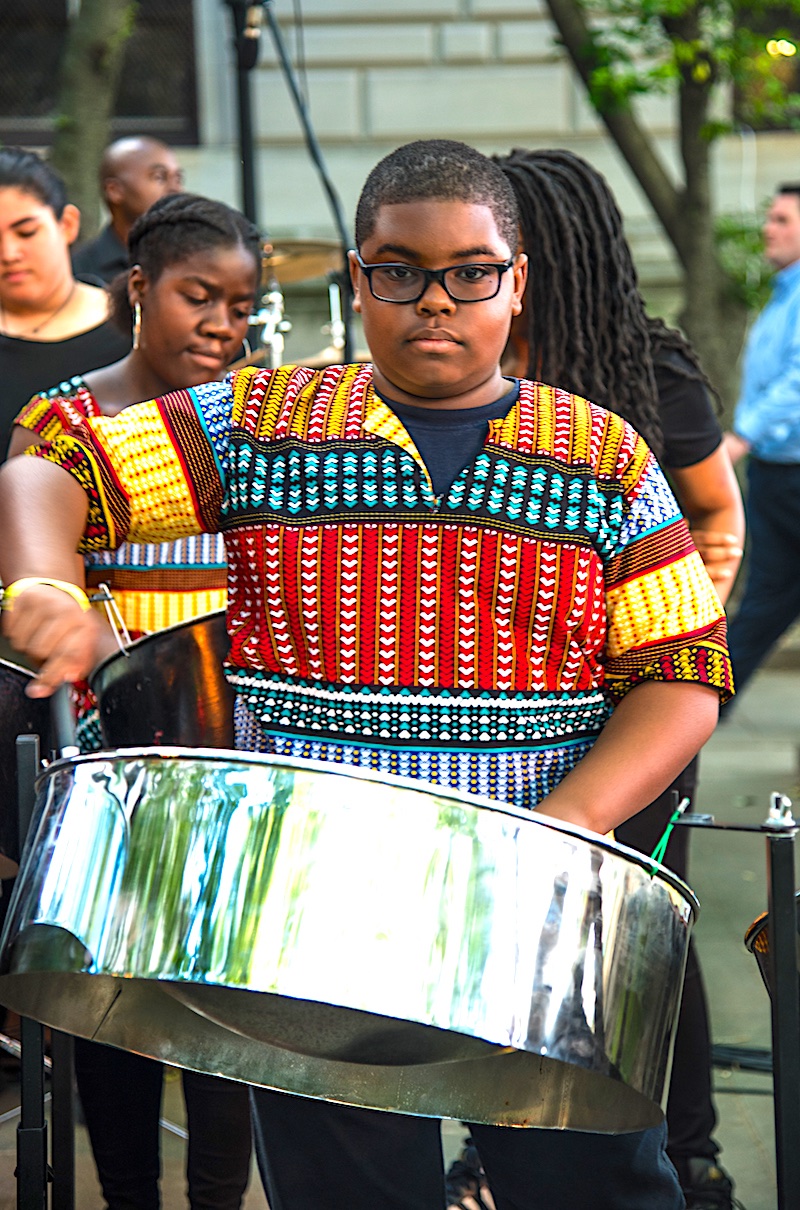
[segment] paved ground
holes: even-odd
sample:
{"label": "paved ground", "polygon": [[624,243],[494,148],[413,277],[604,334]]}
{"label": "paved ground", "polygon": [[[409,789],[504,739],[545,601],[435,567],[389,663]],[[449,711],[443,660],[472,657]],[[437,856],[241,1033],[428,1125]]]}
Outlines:
{"label": "paved ground", "polygon": [[[764,841],[756,836],[719,831],[693,833],[691,882],[703,905],[697,936],[711,1009],[715,1042],[740,1047],[769,1047],[769,1004],[753,959],[744,949],[742,937],[749,924],[766,906],[766,858]],[[703,755],[698,810],[711,812],[721,821],[761,822],[766,815],[770,790],[780,790],[800,802],[800,723],[800,671],[790,654],[759,675],[741,700],[729,722],[718,729]],[[715,1076],[719,1140],[723,1148],[723,1162],[736,1181],[737,1195],[747,1210],[776,1210],[773,1143],[773,1109],[770,1077],[758,1073],[717,1068]],[[186,1205],[183,1189],[184,1142],[174,1134],[163,1132],[163,1203],[167,1210],[178,1210]],[[0,1210],[9,1210],[16,1205],[14,1176],[16,1118],[0,1118]],[[101,1210],[102,1204],[83,1130],[77,1131],[77,1210]],[[174,1123],[183,1123],[179,1082],[172,1078],[166,1085],[165,1113]],[[263,1210],[267,1205],[255,1174],[246,1199],[246,1210]],[[452,1156],[463,1134],[457,1123],[444,1124],[445,1151]],[[17,1091],[13,1084],[0,1092],[0,1115],[13,1110]]]}

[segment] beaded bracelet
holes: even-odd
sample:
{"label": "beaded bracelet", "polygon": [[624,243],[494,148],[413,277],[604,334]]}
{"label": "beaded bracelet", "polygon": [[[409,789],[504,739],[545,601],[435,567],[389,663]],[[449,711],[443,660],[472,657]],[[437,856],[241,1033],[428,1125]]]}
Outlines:
{"label": "beaded bracelet", "polygon": [[83,611],[88,611],[91,607],[89,600],[85,592],[78,586],[72,583],[56,579],[41,577],[27,577],[15,581],[2,589],[2,602],[0,606],[3,610],[8,610],[16,599],[29,587],[37,585],[51,586],[68,594],[78,603]]}

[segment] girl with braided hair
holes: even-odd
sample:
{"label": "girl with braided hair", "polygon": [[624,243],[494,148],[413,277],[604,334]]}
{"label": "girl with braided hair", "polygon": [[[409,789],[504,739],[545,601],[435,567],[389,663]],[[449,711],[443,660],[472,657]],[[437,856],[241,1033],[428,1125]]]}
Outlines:
{"label": "girl with braided hair", "polygon": [[[521,251],[528,255],[529,268],[523,313],[513,319],[503,372],[561,386],[625,417],[661,458],[709,574],[723,602],[730,592],[742,554],[744,521],[740,491],[723,442],[710,385],[684,335],[646,314],[619,209],[605,179],[587,162],[569,150],[515,150],[497,159],[516,195],[520,216]],[[731,1206],[732,1183],[716,1162],[718,1148],[711,1136],[716,1120],[711,1094],[711,1050],[706,1002],[696,955],[691,946],[676,1041],[671,1090],[668,1106],[669,1154],[678,1171],[690,1210],[725,1210]],[[696,758],[669,789],[649,806],[614,831],[618,840],[647,854],[654,849],[674,809],[674,795],[693,797],[697,775]],[[479,1172],[465,1172],[475,1151],[469,1147],[448,1175],[449,1204],[469,1206],[480,1191]],[[687,872],[687,832],[675,830],[666,862],[685,879]]]}
{"label": "girl with braided hair", "polygon": [[[133,348],[122,360],[60,384],[35,396],[17,417],[9,453],[16,455],[32,444],[43,444],[62,432],[79,431],[84,418],[115,415],[133,401],[222,379],[243,342],[254,300],[260,256],[259,232],[241,214],[225,205],[193,194],[173,194],[160,199],[134,224],[129,236],[130,270],[111,285],[116,318],[122,330],[133,330]],[[103,1193],[109,1210],[157,1210],[160,1204],[159,1121],[163,1079],[163,1064],[127,1052],[76,1038],[75,1061],[78,1086]],[[115,552],[87,558],[86,583],[108,582],[129,632],[138,636],[225,607],[226,560],[223,540],[218,534],[149,546],[125,545]],[[193,1210],[239,1210],[250,1173],[251,1133],[248,1091],[243,1085],[186,1070],[182,1074],[189,1129],[187,1169],[189,1201]],[[78,688],[79,739],[84,751],[100,747],[96,706],[85,684]]]}

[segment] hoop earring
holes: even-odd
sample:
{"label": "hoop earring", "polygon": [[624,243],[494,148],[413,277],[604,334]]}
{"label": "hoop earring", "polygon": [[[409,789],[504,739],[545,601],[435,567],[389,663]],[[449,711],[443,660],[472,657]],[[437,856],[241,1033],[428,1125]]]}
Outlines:
{"label": "hoop earring", "polygon": [[135,302],[133,309],[132,340],[132,350],[138,350],[140,346],[140,340],[142,315],[140,302]]}
{"label": "hoop earring", "polygon": [[244,351],[245,359],[249,360],[251,358],[252,354],[250,343],[247,337],[244,337],[242,343]]}

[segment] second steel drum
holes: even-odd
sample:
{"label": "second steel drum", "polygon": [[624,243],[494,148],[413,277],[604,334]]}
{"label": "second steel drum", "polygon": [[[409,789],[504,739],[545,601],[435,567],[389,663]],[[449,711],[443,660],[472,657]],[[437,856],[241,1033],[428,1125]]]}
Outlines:
{"label": "second steel drum", "polygon": [[106,659],[93,672],[89,681],[97,698],[103,739],[108,748],[145,744],[158,744],[229,748],[233,746],[233,693],[224,676],[223,663],[229,648],[224,611],[218,611],[161,630],[131,643],[125,650]]}
{"label": "second steel drum", "polygon": [[661,1120],[688,939],[697,905],[689,889],[669,872],[611,841],[525,812],[403,781],[319,764],[209,750],[132,749],[59,760],[40,778],[38,807],[1,948],[0,1001],[49,1025],[172,1063],[264,1086],[365,1107],[493,1123],[616,1132],[643,1129]]}
{"label": "second steel drum", "polygon": [[[771,997],[773,993],[772,979],[770,968],[770,928],[769,913],[764,912],[755,919],[746,931],[744,938],[745,945],[755,958],[764,983]],[[800,890],[795,894],[795,910],[798,933],[797,950],[798,976],[800,981]]]}

